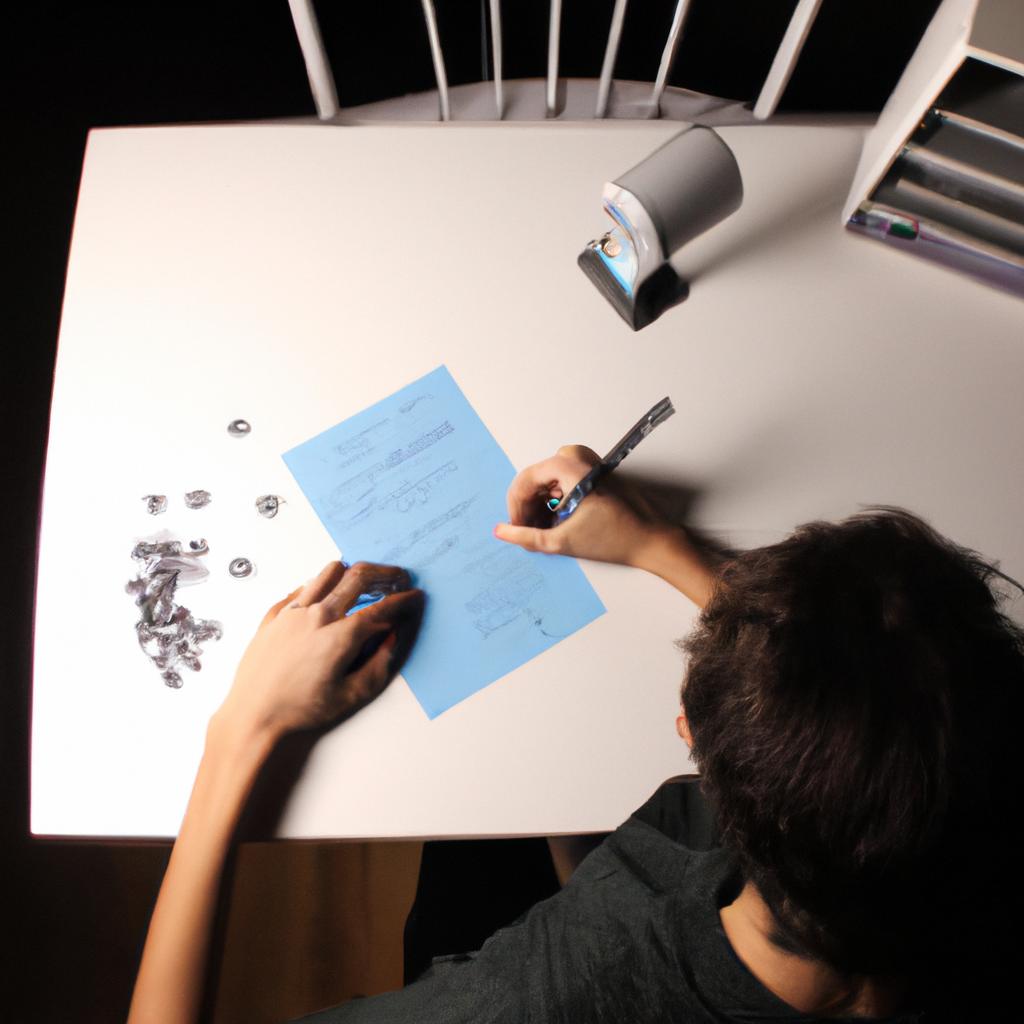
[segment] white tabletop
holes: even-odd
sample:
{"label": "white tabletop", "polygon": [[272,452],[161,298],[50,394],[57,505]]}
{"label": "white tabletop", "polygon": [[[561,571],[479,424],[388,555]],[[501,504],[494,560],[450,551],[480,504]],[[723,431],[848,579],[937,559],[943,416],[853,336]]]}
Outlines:
{"label": "white tabletop", "polygon": [[[599,190],[680,127],[656,122],[579,125],[325,127],[266,125],[103,130],[90,135],[74,231],[57,363],[40,545],[33,714],[31,830],[54,836],[173,836],[182,818],[208,718],[228,688],[234,666],[264,609],[338,553],[280,460],[281,453],[444,363],[517,467],[574,441],[605,449],[651,402],[669,393],[679,413],[630,457],[631,468],[700,488],[694,523],[740,544],[768,543],[809,518],[843,516],[870,502],[907,505],[945,532],[1024,576],[1020,439],[1024,432],[1024,309],[1019,300],[842,231],[838,219],[862,141],[859,129],[764,126],[721,129],[739,159],[747,194],[742,210],[674,261],[693,280],[691,298],[638,335],[627,329],[574,264],[583,244],[603,229]],[[683,661],[672,643],[692,625],[694,608],[660,581],[609,566],[584,565],[608,612],[597,621],[431,722],[402,681],[318,743],[280,821],[281,836],[390,837],[576,832],[613,828],[665,778],[691,768],[674,726]],[[212,577],[187,595],[192,612],[224,623],[224,639],[207,645],[202,672],[170,691],[135,645],[131,548],[157,528],[210,541]],[[267,491],[288,499],[276,520],[259,519],[251,501]],[[234,554],[251,557],[259,572],[245,581],[228,577],[225,564]],[[215,494],[209,509],[186,511],[180,495],[198,487]],[[149,518],[139,497],[155,491],[171,498],[166,515]],[[252,436],[236,441],[224,429],[237,416],[252,422]]]}

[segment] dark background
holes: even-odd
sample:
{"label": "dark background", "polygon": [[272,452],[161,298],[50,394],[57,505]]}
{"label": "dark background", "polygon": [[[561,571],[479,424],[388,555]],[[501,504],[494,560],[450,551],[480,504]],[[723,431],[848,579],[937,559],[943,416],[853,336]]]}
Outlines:
{"label": "dark background", "polygon": [[[16,953],[6,957],[0,1018],[12,1021],[116,1021],[125,1011],[140,941],[168,848],[41,842],[27,836],[32,617],[38,518],[52,373],[69,239],[86,134],[93,126],[308,116],[315,113],[286,0],[75,3],[35,1],[3,15],[5,177],[3,223],[6,258],[3,333],[3,542],[0,549],[5,614],[0,619],[2,774],[3,928]],[[879,111],[937,5],[937,0],[827,0],[781,105],[793,111]],[[432,87],[433,75],[420,0],[381,0],[366,4],[320,0],[317,6],[343,106]],[[753,102],[796,0],[695,0],[669,83]],[[487,78],[486,1],[437,0],[438,21],[451,85]],[[561,75],[595,78],[599,72],[613,0],[564,0]],[[634,0],[629,8],[615,77],[651,80],[655,74],[675,0]],[[504,0],[505,77],[543,77],[546,66],[548,0]],[[88,594],[68,594],[68,600],[87,614]]]}

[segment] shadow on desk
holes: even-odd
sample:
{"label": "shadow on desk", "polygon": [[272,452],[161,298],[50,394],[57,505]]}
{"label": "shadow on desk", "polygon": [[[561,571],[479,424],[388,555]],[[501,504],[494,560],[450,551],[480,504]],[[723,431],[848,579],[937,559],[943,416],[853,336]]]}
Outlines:
{"label": "shadow on desk", "polygon": [[712,232],[696,246],[684,247],[671,261],[674,269],[691,287],[702,279],[731,264],[768,258],[774,250],[798,240],[800,236],[814,234],[821,220],[830,221],[837,232],[841,230],[840,217],[849,186],[850,170],[844,162],[828,168],[828,172],[816,181],[810,181],[798,196],[788,195],[758,220],[746,223],[742,232]]}
{"label": "shadow on desk", "polygon": [[702,495],[700,488],[666,478],[622,470],[619,475],[633,487],[640,491],[666,520],[674,526],[685,528],[692,542],[710,565],[716,565],[736,554],[736,550],[718,538],[697,528],[692,524],[693,512]]}

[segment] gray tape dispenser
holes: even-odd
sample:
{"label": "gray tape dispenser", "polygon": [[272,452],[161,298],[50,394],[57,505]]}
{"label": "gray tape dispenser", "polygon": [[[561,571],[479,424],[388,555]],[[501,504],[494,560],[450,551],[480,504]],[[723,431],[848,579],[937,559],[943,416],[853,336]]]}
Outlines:
{"label": "gray tape dispenser", "polygon": [[664,311],[687,297],[689,288],[668,262],[672,253],[734,212],[742,204],[743,188],[739,169],[731,150],[712,129],[696,125],[676,135],[619,178],[603,187],[602,202],[614,225],[599,238],[589,242],[578,258],[579,266],[633,330],[639,330],[658,318]]}

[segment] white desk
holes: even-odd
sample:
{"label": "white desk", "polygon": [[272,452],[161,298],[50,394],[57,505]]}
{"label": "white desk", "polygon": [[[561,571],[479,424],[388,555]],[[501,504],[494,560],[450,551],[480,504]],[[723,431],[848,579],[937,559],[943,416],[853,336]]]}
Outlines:
{"label": "white desk", "polygon": [[[281,462],[279,454],[444,362],[514,463],[522,467],[570,440],[606,448],[651,401],[670,393],[679,413],[631,457],[632,468],[702,487],[694,521],[744,545],[770,541],[811,517],[840,517],[874,501],[905,505],[1024,576],[1023,489],[1019,443],[1024,430],[1024,306],[1018,300],[841,231],[838,219],[862,138],[856,128],[723,128],[744,172],[747,201],[739,213],[676,260],[694,280],[690,300],[634,336],[574,265],[581,246],[601,229],[600,185],[652,150],[677,124],[598,123],[583,126],[189,127],[96,131],[90,136],[74,230],[56,374],[39,562],[32,748],[32,830],[40,835],[167,836],[176,833],[211,714],[263,609],[337,553]],[[683,665],[671,642],[690,627],[694,610],[662,582],[608,566],[584,567],[609,611],[597,622],[430,723],[400,679],[373,705],[319,742],[289,803],[279,831],[294,837],[378,837],[546,833],[611,829],[663,779],[690,766],[673,726]],[[167,689],[134,643],[130,550],[156,527],[210,540],[212,579],[187,594],[194,613],[223,621],[226,633],[179,692]],[[252,499],[271,491],[289,501],[274,521],[255,516]],[[213,491],[215,503],[199,513],[183,509],[180,494],[195,487]],[[255,560],[257,577],[230,579],[225,564],[237,553]],[[167,493],[172,510],[151,520],[139,497]],[[237,416],[254,424],[249,439],[230,439],[224,426]]]}

